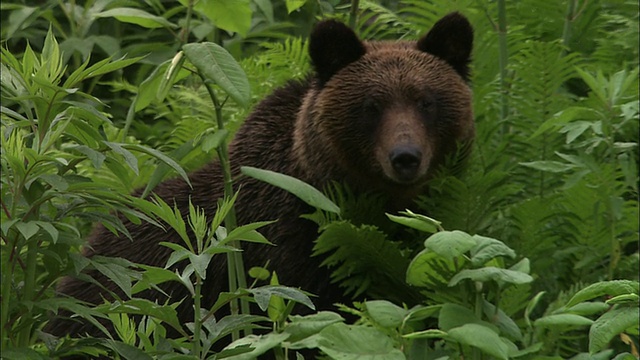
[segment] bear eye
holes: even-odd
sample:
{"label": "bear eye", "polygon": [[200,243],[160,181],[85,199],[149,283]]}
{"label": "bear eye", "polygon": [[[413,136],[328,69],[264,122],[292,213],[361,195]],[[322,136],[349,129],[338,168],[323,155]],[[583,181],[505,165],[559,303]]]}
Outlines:
{"label": "bear eye", "polygon": [[363,101],[362,106],[362,110],[364,113],[368,115],[372,115],[380,113],[382,106],[380,102],[370,96]]}
{"label": "bear eye", "polygon": [[418,106],[421,111],[428,112],[433,111],[435,108],[435,100],[431,98],[423,98],[418,101]]}

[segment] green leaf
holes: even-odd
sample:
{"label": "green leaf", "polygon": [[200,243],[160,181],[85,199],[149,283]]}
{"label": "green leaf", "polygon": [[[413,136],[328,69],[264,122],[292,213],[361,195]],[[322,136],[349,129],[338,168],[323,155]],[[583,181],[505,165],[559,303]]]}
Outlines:
{"label": "green leaf", "polygon": [[483,303],[483,311],[485,315],[490,322],[495,325],[499,328],[501,333],[513,340],[522,341],[523,337],[519,327],[502,309],[498,308],[496,313],[496,307],[488,301],[484,300]]}
{"label": "green leaf", "polygon": [[427,239],[424,244],[425,248],[434,252],[448,260],[452,261],[454,259],[459,257],[471,249],[476,245],[476,241],[473,237],[466,233],[461,231],[456,230],[454,231],[442,231],[434,234]]}
{"label": "green leaf", "polygon": [[362,326],[348,325],[337,323],[323,329],[320,333],[319,346],[321,350],[333,359],[350,360],[404,360],[406,356],[399,350],[394,348],[393,340],[381,331],[374,328]]}
{"label": "green leaf", "polygon": [[265,280],[269,279],[270,275],[270,271],[262,267],[251,267],[248,272],[249,276],[255,279],[261,280]]}
{"label": "green leaf", "polygon": [[112,143],[114,142],[102,141],[115,152],[123,156],[128,166],[134,171],[137,176],[138,173],[138,161],[136,157],[129,151],[123,146],[126,144]]}
{"label": "green leaf", "polygon": [[[265,353],[269,350],[280,344],[289,337],[289,333],[271,333],[264,335],[249,335],[239,339],[228,345],[225,350],[246,348],[250,346],[251,350],[250,352],[244,352],[235,356],[224,357],[224,359],[233,360],[253,360],[259,358],[259,356]],[[219,359],[223,357],[215,357]]]}
{"label": "green leaf", "polygon": [[37,223],[32,221],[30,222],[21,222],[23,221],[16,223],[15,226],[25,239],[25,240],[29,240],[32,237],[38,232],[40,228]]}
{"label": "green leaf", "polygon": [[521,165],[538,170],[548,172],[555,173],[559,173],[566,172],[570,170],[575,168],[575,165],[568,164],[556,161],[536,161],[532,162],[521,162],[520,165]]}
{"label": "green leaf", "polygon": [[443,285],[448,283],[447,277],[454,273],[456,269],[454,262],[447,260],[436,253],[425,249],[418,254],[410,263],[406,272],[406,281],[409,285],[424,287],[434,287],[439,285]]}
{"label": "green leaf", "polygon": [[265,238],[265,237],[258,232],[256,230],[264,226],[274,223],[276,221],[264,221],[262,222],[258,222],[252,223],[237,227],[230,232],[225,238],[220,241],[219,245],[223,245],[227,244],[232,241],[239,240],[270,245],[274,245]]}
{"label": "green leaf", "polygon": [[479,349],[483,352],[499,359],[508,359],[509,348],[495,332],[490,328],[477,324],[472,323],[448,330],[448,337],[459,343],[475,347]]}
{"label": "green leaf", "polygon": [[120,7],[93,14],[95,18],[113,17],[122,22],[131,23],[147,28],[158,28],[162,27],[177,28],[177,26],[166,19],[162,17],[151,14],[141,9]]}
{"label": "green leaf", "polygon": [[340,315],[333,312],[323,311],[318,312],[318,313],[306,316],[292,315],[289,319],[290,321],[283,330],[291,335],[287,340],[292,343],[296,342],[318,333],[325,328],[335,323],[343,322],[344,320]]}
{"label": "green leaf", "polygon": [[[189,71],[181,67],[170,74],[167,74],[173,63],[169,60],[160,65],[139,85],[137,94],[135,100],[134,112],[138,112],[144,109],[152,103],[156,102],[163,101],[168,93],[168,89],[177,82],[185,78],[190,75]],[[167,80],[166,75],[171,76],[171,79]],[[162,87],[163,84],[165,88]]]}
{"label": "green leaf", "polygon": [[577,292],[568,302],[565,306],[570,307],[578,303],[598,297],[606,295],[615,296],[626,294],[639,294],[639,282],[630,280],[613,280],[611,281],[605,281],[592,284]]}
{"label": "green leaf", "polygon": [[478,318],[472,310],[466,307],[457,304],[449,303],[445,303],[440,310],[438,317],[438,328],[445,331],[462,326],[469,323],[485,324],[482,320]]}
{"label": "green leaf", "polygon": [[304,6],[307,1],[308,0],[286,0],[286,6],[288,14],[290,14],[295,11]]}
{"label": "green leaf", "polygon": [[533,278],[529,275],[525,273],[517,271],[492,267],[486,267],[478,269],[467,269],[463,270],[454,276],[449,282],[449,286],[454,286],[463,279],[469,279],[473,281],[478,281],[482,282],[491,281],[501,281],[514,284],[525,284],[533,281]]}
{"label": "green leaf", "polygon": [[589,336],[589,350],[590,354],[596,353],[606,348],[613,337],[623,332],[628,329],[635,329],[637,334],[638,328],[638,320],[640,317],[640,309],[636,306],[631,307],[617,307],[605,313],[594,322],[590,329]]}
{"label": "green leaf", "polygon": [[252,167],[243,166],[240,171],[245,175],[254,178],[285,190],[291,193],[310,205],[325,211],[340,214],[340,210],[338,206],[318,190],[306,183],[293,177],[283,174],[267,170],[260,169]]}
{"label": "green leaf", "polygon": [[471,261],[474,266],[482,266],[488,261],[494,258],[504,256],[515,258],[516,254],[515,251],[510,248],[501,241],[495,239],[477,235],[472,236],[475,240],[477,245],[471,250]]}
{"label": "green leaf", "polygon": [[440,224],[438,221],[431,219],[427,217],[411,213],[404,213],[410,216],[398,216],[392,215],[387,213],[386,215],[390,220],[405,226],[424,232],[432,233],[436,233]]}
{"label": "green leaf", "polygon": [[250,86],[246,75],[235,59],[229,53],[226,49],[214,43],[191,43],[183,46],[183,50],[185,54],[192,63],[204,77],[212,81],[225,91],[229,96],[241,106],[246,107],[249,103],[251,97],[250,90]]}
{"label": "green leaf", "polygon": [[256,301],[261,310],[266,311],[268,308],[271,296],[279,296],[279,297],[297,302],[306,306],[313,310],[315,309],[315,305],[311,302],[310,298],[301,291],[290,287],[282,286],[275,286],[270,285],[251,289],[247,289],[248,292],[253,294]]}
{"label": "green leaf", "polygon": [[210,133],[203,137],[201,147],[204,152],[209,153],[213,149],[217,148],[221,145],[223,141],[227,139],[229,135],[229,131],[225,129],[221,129],[221,130]]}
{"label": "green leaf", "polygon": [[108,313],[123,313],[137,315],[144,315],[152,317],[165,323],[171,326],[182,334],[186,335],[181,322],[178,318],[177,311],[171,306],[162,305],[146,299],[138,298],[120,302],[118,301],[108,304],[100,305],[95,309]]}
{"label": "green leaf", "polygon": [[134,346],[121,342],[122,341],[107,340],[108,346],[125,359],[130,360],[138,360],[136,359],[145,360],[152,360],[153,358],[142,350]]}
{"label": "green leaf", "polygon": [[[242,37],[246,36],[251,26],[251,20],[252,14],[251,5],[249,0],[200,0],[195,4],[194,9],[208,17],[215,26],[230,32],[238,32]],[[187,6],[187,0],[179,0],[183,5]]]}
{"label": "green leaf", "polygon": [[188,176],[184,169],[176,162],[161,152],[152,148],[138,144],[121,144],[125,149],[129,149],[138,151],[150,155],[154,157],[162,162],[167,165],[175,171],[191,186]]}
{"label": "green leaf", "polygon": [[535,326],[540,327],[548,328],[552,327],[565,326],[589,326],[593,324],[593,320],[587,318],[579,315],[573,314],[555,314],[553,315],[549,315],[536,320],[534,323]]}
{"label": "green leaf", "polygon": [[213,256],[212,254],[199,254],[189,253],[188,257],[189,257],[190,262],[193,266],[196,273],[202,280],[206,279],[206,271],[211,260]]}
{"label": "green leaf", "polygon": [[408,310],[400,307],[386,300],[371,300],[364,303],[368,315],[379,325],[386,328],[392,328],[399,327],[409,312]]}

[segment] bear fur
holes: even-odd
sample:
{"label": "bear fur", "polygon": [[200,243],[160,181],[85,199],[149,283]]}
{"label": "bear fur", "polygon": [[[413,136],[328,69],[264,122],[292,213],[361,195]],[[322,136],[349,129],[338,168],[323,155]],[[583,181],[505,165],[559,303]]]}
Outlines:
{"label": "bear fur", "polygon": [[[323,259],[311,256],[314,241],[318,236],[317,224],[299,216],[313,212],[312,208],[283,190],[240,174],[240,166],[250,166],[288,174],[321,189],[332,181],[345,183],[356,193],[381,192],[389,198],[389,210],[402,209],[410,205],[413,198],[425,190],[425,184],[440,166],[463,145],[470,144],[475,134],[469,78],[469,64],[473,37],[471,25],[463,15],[452,13],[439,20],[428,33],[418,41],[362,42],[350,28],[334,20],[323,21],[316,25],[310,37],[309,50],[315,73],[304,81],[291,81],[258,104],[239,130],[229,147],[231,168],[239,194],[236,203],[238,224],[279,219],[260,231],[277,246],[242,243],[245,267],[264,266],[269,260],[269,269],[277,272],[281,284],[302,289],[317,295],[313,300],[318,310],[332,309],[332,304],[346,300],[337,285],[330,282],[330,270],[320,265]],[[134,241],[115,235],[101,225],[96,228],[83,252],[88,257],[99,255],[125,258],[136,263],[164,267],[172,250],[158,244],[162,241],[181,243],[180,237],[172,231],[165,231],[149,223],[134,224],[122,217]],[[223,179],[219,163],[215,161],[190,175],[192,187],[179,178],[166,181],[155,187],[155,193],[171,205],[175,204],[185,216],[188,212],[189,199],[212,217],[223,194]],[[211,307],[220,292],[228,291],[226,256],[217,256],[210,265],[204,285],[203,307]],[[95,285],[67,276],[57,285],[58,292],[96,305],[111,297]],[[44,331],[60,336],[89,334],[100,337],[98,330],[86,322],[68,319],[62,313],[50,321]],[[185,299],[177,309],[181,320],[185,323],[193,320],[191,297],[184,286],[176,283],[166,283],[159,286],[175,301]],[[101,274],[92,271],[91,276],[122,297],[121,292]],[[156,291],[149,290],[137,295],[165,303],[166,296]]]}

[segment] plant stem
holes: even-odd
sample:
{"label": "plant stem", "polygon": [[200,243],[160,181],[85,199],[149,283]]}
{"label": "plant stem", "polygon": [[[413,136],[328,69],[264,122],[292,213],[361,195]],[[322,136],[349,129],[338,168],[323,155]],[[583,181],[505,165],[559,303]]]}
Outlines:
{"label": "plant stem", "polygon": [[[562,38],[562,42],[565,48],[565,49],[569,47],[569,42],[571,38],[572,32],[572,24],[574,20],[576,3],[576,0],[569,0],[568,2],[564,25],[563,30]],[[566,51],[566,50],[563,50],[563,56]]]}
{"label": "plant stem", "polygon": [[200,338],[202,323],[201,318],[201,296],[202,280],[200,276],[196,274],[196,279],[194,301],[194,335],[192,343],[193,343],[193,354],[199,359],[203,358],[200,353]]}
{"label": "plant stem", "polygon": [[359,0],[352,0],[351,3],[349,18],[349,25],[351,29],[355,30],[357,22],[357,18],[359,5]]}
{"label": "plant stem", "polygon": [[[227,262],[229,286],[230,292],[234,292],[239,288],[246,288],[247,286],[242,255],[240,252],[230,252],[227,257]],[[224,179],[224,197],[228,199],[232,197],[234,192],[229,158],[226,139],[223,139],[217,149],[219,159]],[[224,124],[222,116],[222,105],[218,100],[213,90],[207,82],[205,78],[201,76],[214,105],[218,130],[220,131],[224,130]],[[228,231],[233,230],[237,225],[235,207],[228,212],[225,221],[225,225]],[[246,314],[250,314],[248,300],[244,299],[240,299],[240,312]],[[232,314],[238,314],[238,301],[234,299],[230,303]],[[238,241],[235,241],[230,244],[239,249],[241,248]],[[232,335],[233,340],[239,338],[239,334],[234,332]]]}
{"label": "plant stem", "polygon": [[503,123],[503,133],[508,133],[508,127],[505,121],[508,115],[509,110],[509,106],[507,90],[507,70],[508,58],[507,35],[507,30],[506,7],[505,0],[498,0],[498,29],[499,51],[500,84],[501,100],[500,118]]}
{"label": "plant stem", "polygon": [[[34,296],[36,283],[36,270],[38,250],[38,243],[34,237],[28,240],[27,256],[26,261],[26,267],[24,275],[24,291],[22,301],[27,302],[31,302]],[[18,347],[26,347],[30,345],[31,334],[33,329],[31,324],[32,316],[31,312],[25,312],[21,318],[22,326],[23,326],[18,336]]]}

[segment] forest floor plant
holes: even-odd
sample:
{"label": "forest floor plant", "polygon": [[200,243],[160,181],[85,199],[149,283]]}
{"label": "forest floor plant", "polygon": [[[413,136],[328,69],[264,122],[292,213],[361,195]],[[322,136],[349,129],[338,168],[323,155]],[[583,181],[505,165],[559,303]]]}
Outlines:
{"label": "forest floor plant", "polygon": [[[72,2],[50,0],[35,8],[26,2],[2,3],[1,136],[1,357],[8,359],[43,359],[75,354],[133,359],[249,359],[271,351],[277,359],[299,359],[303,350],[318,349],[332,359],[634,359],[639,357],[638,300],[638,24],[637,1],[562,1],[354,1],[345,5],[329,1],[261,1],[191,0],[124,3],[116,0]],[[148,195],[169,173],[187,179],[185,171],[209,161],[213,152],[226,163],[226,143],[254,103],[287,80],[305,77],[310,68],[304,38],[316,17],[335,17],[351,24],[359,35],[371,39],[414,38],[443,14],[456,10],[466,13],[475,27],[474,86],[478,139],[466,173],[439,175],[413,210],[385,216],[377,196],[356,196],[339,184],[325,190],[326,196],[293,178],[247,167],[242,174],[285,188],[319,210],[306,216],[319,224],[321,230],[314,252],[326,256],[334,281],[352,295],[370,299],[305,316],[291,315],[295,303],[314,308],[306,293],[280,285],[276,274],[262,268],[250,268],[251,284],[246,281],[238,241],[252,241],[271,246],[258,232],[263,223],[236,226],[233,214],[234,190],[228,176],[217,213],[207,214],[192,206],[188,215]],[[130,236],[115,214],[176,229],[184,244],[167,244],[174,252],[166,268],[143,266],[120,259],[80,256],[78,251],[95,221],[115,232]],[[127,296],[94,307],[53,293],[55,283],[65,275],[83,276],[83,270],[93,268],[111,279]],[[135,296],[141,291],[167,281],[176,281],[189,288],[197,308],[193,323],[179,324],[174,303],[158,304]],[[106,338],[53,338],[40,330],[51,314],[65,308],[102,329]],[[221,294],[210,310],[197,305],[206,266],[218,256],[228,256],[231,292]],[[169,265],[182,259],[190,264],[180,273],[168,270]],[[212,313],[230,305],[233,314],[217,319]],[[100,321],[112,322],[118,336],[109,335]],[[140,185],[144,188],[141,199],[128,195]],[[168,328],[177,330],[181,338],[166,339]],[[248,302],[255,303],[262,313],[249,313]]]}

